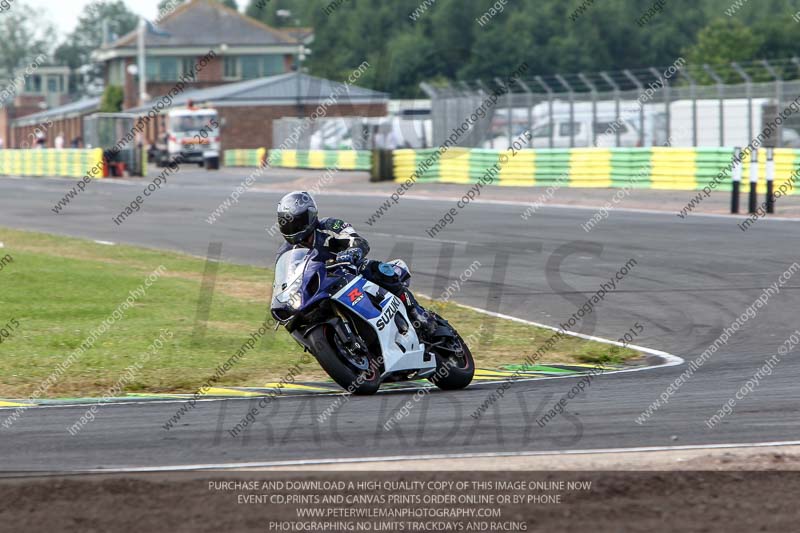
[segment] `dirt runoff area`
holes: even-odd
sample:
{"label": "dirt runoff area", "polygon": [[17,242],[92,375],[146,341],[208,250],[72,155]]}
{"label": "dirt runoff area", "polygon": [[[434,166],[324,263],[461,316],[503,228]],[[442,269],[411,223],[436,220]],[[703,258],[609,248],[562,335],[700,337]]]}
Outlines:
{"label": "dirt runoff area", "polygon": [[[375,463],[344,466],[335,470],[281,471],[277,470],[131,474],[29,476],[0,478],[0,531],[27,532],[145,532],[400,531],[434,531],[649,532],[797,532],[799,513],[795,497],[800,491],[800,454],[796,448],[754,448],[707,451],[699,450],[582,456],[547,456],[506,458],[497,464],[478,459],[449,464],[435,460],[393,464],[395,471],[384,470]],[[504,472],[484,469],[502,465]],[[640,470],[611,469],[626,465]],[[547,462],[556,469],[540,469]]]}

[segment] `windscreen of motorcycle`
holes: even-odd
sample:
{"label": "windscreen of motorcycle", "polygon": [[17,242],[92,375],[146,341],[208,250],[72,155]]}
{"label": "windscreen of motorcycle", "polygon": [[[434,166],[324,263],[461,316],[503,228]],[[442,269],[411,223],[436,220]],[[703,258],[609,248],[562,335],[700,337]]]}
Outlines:
{"label": "windscreen of motorcycle", "polygon": [[297,248],[288,251],[281,255],[276,263],[275,272],[275,279],[273,287],[273,307],[276,307],[276,302],[281,305],[289,303],[294,295],[298,294],[301,287],[306,261],[310,251],[304,248]]}

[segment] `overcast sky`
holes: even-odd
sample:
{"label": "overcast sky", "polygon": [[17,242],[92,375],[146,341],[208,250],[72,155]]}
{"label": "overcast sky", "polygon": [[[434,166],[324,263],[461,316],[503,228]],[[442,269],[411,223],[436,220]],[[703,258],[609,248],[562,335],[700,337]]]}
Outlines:
{"label": "overcast sky", "polygon": [[[25,0],[27,4],[41,10],[47,19],[55,25],[60,37],[66,36],[76,25],[78,18],[86,5],[90,4],[92,0]],[[156,17],[158,0],[123,0],[131,10],[152,20]],[[236,0],[240,6],[245,2],[241,0]]]}

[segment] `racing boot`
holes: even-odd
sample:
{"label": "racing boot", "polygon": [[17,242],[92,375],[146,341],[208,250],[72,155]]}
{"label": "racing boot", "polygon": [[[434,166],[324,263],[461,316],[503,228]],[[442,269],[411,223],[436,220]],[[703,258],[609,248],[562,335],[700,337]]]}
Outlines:
{"label": "racing boot", "polygon": [[406,306],[409,317],[412,321],[414,327],[420,334],[423,340],[429,341],[433,338],[437,325],[435,317],[421,306],[413,295],[409,290],[403,290],[399,297]]}

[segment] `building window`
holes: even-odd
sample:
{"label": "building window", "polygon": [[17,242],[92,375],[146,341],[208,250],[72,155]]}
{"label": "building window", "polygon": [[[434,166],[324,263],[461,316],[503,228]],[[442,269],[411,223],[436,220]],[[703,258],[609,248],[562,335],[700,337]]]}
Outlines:
{"label": "building window", "polygon": [[148,80],[153,81],[176,81],[178,78],[178,59],[175,57],[148,57],[146,60],[146,72]]}
{"label": "building window", "polygon": [[238,57],[232,56],[226,56],[224,59],[224,79],[240,79],[239,68],[239,64]]}
{"label": "building window", "polygon": [[196,81],[196,71],[195,73],[196,66],[196,62],[194,57],[186,57],[182,59],[182,76],[183,76],[192,81]]}
{"label": "building window", "polygon": [[283,55],[270,55],[262,57],[262,76],[271,76],[281,74],[285,71]]}
{"label": "building window", "polygon": [[56,93],[60,92],[59,87],[59,76],[47,76],[47,93]]}
{"label": "building window", "polygon": [[41,76],[36,74],[27,77],[25,81],[25,92],[32,93],[41,93]]}
{"label": "building window", "polygon": [[124,62],[121,60],[115,60],[110,63],[109,70],[109,84],[113,85],[124,86]]}
{"label": "building window", "polygon": [[244,56],[240,58],[241,64],[241,77],[244,79],[254,79],[261,76],[261,63],[258,56]]}
{"label": "building window", "polygon": [[283,56],[279,55],[247,55],[243,56],[226,56],[224,62],[224,78],[229,80],[252,79],[270,76],[282,73],[285,71],[284,67]]}

